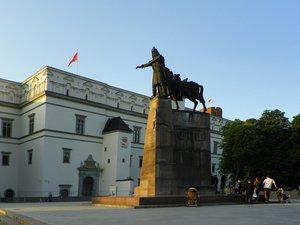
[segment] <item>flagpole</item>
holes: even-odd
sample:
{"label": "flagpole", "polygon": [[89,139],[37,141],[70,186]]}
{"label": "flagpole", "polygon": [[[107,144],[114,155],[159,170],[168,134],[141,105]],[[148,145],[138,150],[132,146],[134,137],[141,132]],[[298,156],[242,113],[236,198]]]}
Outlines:
{"label": "flagpole", "polygon": [[[77,60],[77,75],[79,75],[78,72],[78,68],[79,60]],[[78,50],[77,48],[77,52],[78,54]]]}
{"label": "flagpole", "polygon": [[79,75],[78,72],[78,59],[77,62],[77,75]]}

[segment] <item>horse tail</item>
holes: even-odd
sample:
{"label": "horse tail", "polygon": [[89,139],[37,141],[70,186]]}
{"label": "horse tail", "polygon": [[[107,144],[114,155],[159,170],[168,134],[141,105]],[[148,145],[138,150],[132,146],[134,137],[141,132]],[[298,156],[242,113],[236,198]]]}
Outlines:
{"label": "horse tail", "polygon": [[203,98],[204,87],[201,85],[197,84],[199,92],[200,97],[200,101],[201,103],[205,103],[204,96]]}
{"label": "horse tail", "polygon": [[205,113],[207,110],[205,103],[205,100],[203,96],[204,88],[203,86],[198,84],[198,88],[200,89],[199,94],[199,99],[200,97],[199,101],[202,103],[204,110]]}

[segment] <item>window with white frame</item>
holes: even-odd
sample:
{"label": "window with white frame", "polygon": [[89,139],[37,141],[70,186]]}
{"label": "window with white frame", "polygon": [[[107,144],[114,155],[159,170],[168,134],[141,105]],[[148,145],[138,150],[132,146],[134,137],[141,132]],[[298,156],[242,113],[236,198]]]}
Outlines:
{"label": "window with white frame", "polygon": [[212,163],[212,168],[211,169],[212,171],[210,172],[215,173],[216,169],[216,163]]}
{"label": "window with white frame", "polygon": [[133,155],[130,155],[129,167],[131,168],[132,166],[132,161]]}
{"label": "window with white frame", "polygon": [[2,136],[5,137],[11,137],[12,135],[12,121],[14,120],[8,119],[2,119]]}
{"label": "window with white frame", "polygon": [[2,154],[2,166],[9,166],[10,164],[10,154],[12,153],[8,152],[1,152]]}
{"label": "window with white frame", "polygon": [[76,120],[75,133],[78,134],[82,135],[84,134],[85,124],[85,120],[86,116],[78,115],[74,115],[76,116]]}
{"label": "window with white frame", "polygon": [[35,118],[35,114],[32,114],[28,116],[29,120],[29,134],[32,134],[34,131],[34,126]]}
{"label": "window with white frame", "polygon": [[63,148],[63,163],[70,163],[71,150],[73,150],[68,148]]}
{"label": "window with white frame", "polygon": [[134,126],[133,129],[133,142],[136,143],[140,143],[140,139],[141,127],[138,127]]}
{"label": "window with white frame", "polygon": [[32,164],[33,158],[33,150],[31,149],[32,150],[28,150],[28,164]]}
{"label": "window with white frame", "polygon": [[139,156],[139,168],[143,167],[142,166],[143,158],[143,156]]}
{"label": "window with white frame", "polygon": [[219,142],[215,141],[213,143],[213,152],[214,154],[218,154],[218,152]]}

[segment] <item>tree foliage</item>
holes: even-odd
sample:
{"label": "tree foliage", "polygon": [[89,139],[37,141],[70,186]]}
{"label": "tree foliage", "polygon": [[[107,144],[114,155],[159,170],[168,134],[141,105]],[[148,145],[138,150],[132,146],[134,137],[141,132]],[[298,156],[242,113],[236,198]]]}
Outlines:
{"label": "tree foliage", "polygon": [[280,186],[295,186],[299,185],[300,177],[300,114],[294,117],[293,121],[290,123],[288,119],[284,116],[284,112],[277,110],[266,110],[258,120],[254,119],[250,119],[245,121],[237,120],[227,124],[223,128],[223,135],[224,137],[222,145],[223,149],[223,156],[220,163],[220,172],[224,174],[230,174],[233,180],[240,179],[253,178],[256,176],[263,177],[269,173],[275,179]]}

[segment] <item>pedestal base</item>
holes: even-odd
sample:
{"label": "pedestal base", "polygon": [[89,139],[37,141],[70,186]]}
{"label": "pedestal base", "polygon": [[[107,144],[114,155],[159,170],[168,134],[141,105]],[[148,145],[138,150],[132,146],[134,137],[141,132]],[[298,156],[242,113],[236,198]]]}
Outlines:
{"label": "pedestal base", "polygon": [[[160,196],[158,197],[94,197],[92,200],[92,204],[95,206],[102,206],[121,207],[142,208],[165,207],[170,207],[187,206],[187,198],[184,196]],[[241,195],[231,196],[215,195],[201,196],[200,194],[199,201],[199,206],[204,205],[217,204],[215,205],[224,204],[240,204],[245,202],[245,196]]]}

